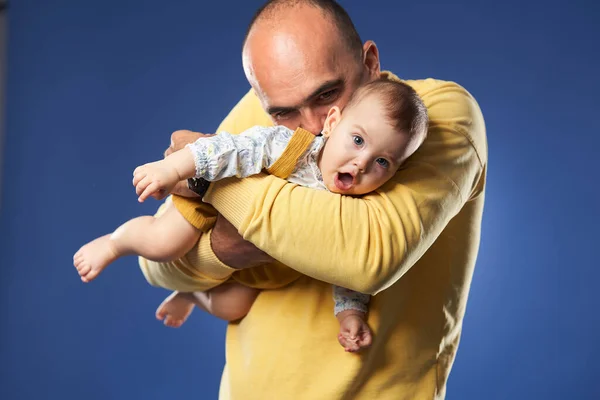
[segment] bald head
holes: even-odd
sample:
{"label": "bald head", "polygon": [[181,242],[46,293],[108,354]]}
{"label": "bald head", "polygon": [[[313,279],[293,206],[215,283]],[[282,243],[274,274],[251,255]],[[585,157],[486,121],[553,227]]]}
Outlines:
{"label": "bald head", "polygon": [[330,0],[270,0],[265,3],[254,15],[248,27],[244,41],[244,46],[249,35],[256,24],[264,22],[280,23],[281,19],[291,16],[293,17],[294,13],[305,7],[311,7],[321,12],[322,16],[327,20],[327,23],[333,24],[335,28],[335,33],[344,44],[349,52],[360,58],[362,51],[362,42],[358,33],[351,19],[348,14],[336,1]]}
{"label": "bald head", "polygon": [[[348,16],[342,8],[333,1],[291,0],[275,0],[267,3],[256,15],[248,30],[243,51],[243,64],[246,75],[265,109],[269,113],[276,124],[282,124],[294,129],[299,126],[316,133],[320,132],[329,109],[333,105],[344,106],[350,95],[371,73],[379,76],[379,62],[376,48],[372,42],[363,46]],[[340,28],[339,18],[346,19],[354,35],[347,35]],[[365,48],[372,56],[366,64]],[[337,14],[329,9],[342,10]],[[321,3],[331,8],[322,8]]]}
{"label": "bald head", "polygon": [[293,6],[286,7],[280,6],[269,11],[264,11],[254,23],[247,36],[243,52],[243,61],[245,70],[250,82],[253,86],[257,83],[263,84],[268,78],[269,83],[281,87],[285,84],[294,83],[288,88],[294,91],[309,72],[317,68],[321,73],[325,69],[330,69],[342,59],[349,61],[355,65],[360,65],[359,57],[353,60],[352,53],[348,52],[342,41],[338,31],[330,18],[317,8],[300,2],[295,2]]}

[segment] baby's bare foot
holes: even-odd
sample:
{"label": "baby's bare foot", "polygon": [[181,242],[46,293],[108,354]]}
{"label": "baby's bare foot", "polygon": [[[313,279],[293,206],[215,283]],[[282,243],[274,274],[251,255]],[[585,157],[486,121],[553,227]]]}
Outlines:
{"label": "baby's bare foot", "polygon": [[106,235],[92,241],[80,248],[73,258],[75,266],[83,282],[89,282],[97,277],[103,270],[106,266],[118,258],[118,254],[110,238],[110,235]]}
{"label": "baby's bare foot", "polygon": [[174,292],[166,298],[157,309],[156,313],[156,317],[158,320],[162,320],[165,325],[170,327],[177,328],[181,326],[187,319],[193,310],[194,304],[190,297],[192,295],[187,293]]}
{"label": "baby's bare foot", "polygon": [[372,342],[372,333],[363,315],[352,313],[345,317],[344,317],[340,323],[340,332],[338,335],[338,341],[347,352],[357,352],[370,346]]}

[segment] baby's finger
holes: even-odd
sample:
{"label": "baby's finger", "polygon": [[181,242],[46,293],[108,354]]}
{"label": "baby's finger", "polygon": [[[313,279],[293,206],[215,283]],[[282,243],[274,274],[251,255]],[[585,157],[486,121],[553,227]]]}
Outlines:
{"label": "baby's finger", "polygon": [[144,202],[149,196],[158,191],[159,188],[157,183],[153,182],[151,183],[150,183],[139,197],[138,200],[140,202]]}
{"label": "baby's finger", "polygon": [[354,339],[357,337],[361,328],[361,322],[362,322],[359,318],[352,316],[348,316],[343,322],[343,326],[349,338]]}
{"label": "baby's finger", "polygon": [[142,180],[137,183],[136,188],[136,193],[139,197],[141,195],[147,187],[152,181],[149,177],[145,176]]}
{"label": "baby's finger", "polygon": [[135,173],[134,171],[133,181],[133,185],[136,186],[141,180],[147,176],[147,173],[144,171],[146,170],[140,169],[138,168]]}
{"label": "baby's finger", "polygon": [[360,347],[361,348],[366,348],[372,345],[372,336],[370,332],[371,331],[363,333],[359,339],[358,344]]}

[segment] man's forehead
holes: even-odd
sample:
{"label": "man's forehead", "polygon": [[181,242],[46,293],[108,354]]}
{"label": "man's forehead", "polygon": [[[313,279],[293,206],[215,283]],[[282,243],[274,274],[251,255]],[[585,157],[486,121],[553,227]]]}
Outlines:
{"label": "man's forehead", "polygon": [[244,49],[243,59],[247,77],[264,104],[270,106],[294,106],[306,99],[327,82],[343,79],[350,72],[352,57],[339,37],[323,27],[317,27],[315,32],[293,29],[293,23],[289,26],[283,26],[279,25],[270,30],[263,25],[261,29],[257,29],[249,36]]}

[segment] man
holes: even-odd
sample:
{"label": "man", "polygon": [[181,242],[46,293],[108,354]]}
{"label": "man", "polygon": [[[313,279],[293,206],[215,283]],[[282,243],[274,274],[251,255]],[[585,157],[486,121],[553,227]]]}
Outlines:
{"label": "man", "polygon": [[[444,398],[447,378],[458,347],[467,298],[478,248],[484,197],[487,151],[484,122],[476,102],[464,89],[454,83],[431,80],[405,81],[417,91],[428,108],[430,127],[426,141],[389,183],[376,193],[356,198],[302,188],[270,175],[212,183],[203,198],[220,212],[214,231],[200,239],[198,246],[178,262],[162,264],[139,260],[149,283],[180,291],[204,290],[236,276],[257,287],[278,289],[262,291],[249,313],[241,322],[229,324],[227,335],[227,363],[221,384],[221,399],[431,399]],[[378,49],[372,41],[362,43],[345,11],[333,1],[284,0],[267,2],[251,23],[243,49],[243,66],[252,89],[234,108],[218,129],[238,133],[254,125],[283,124],[293,129],[299,126],[316,133],[321,131],[326,112],[333,105],[344,107],[351,93],[361,84],[383,75],[396,80],[392,74],[380,72]],[[336,341],[337,323],[332,314],[331,283],[373,295],[368,320],[375,336],[371,347],[359,355],[342,352]],[[173,134],[171,151],[200,136],[186,130]],[[282,264],[268,265],[272,258],[304,275],[279,289],[288,277]]]}

